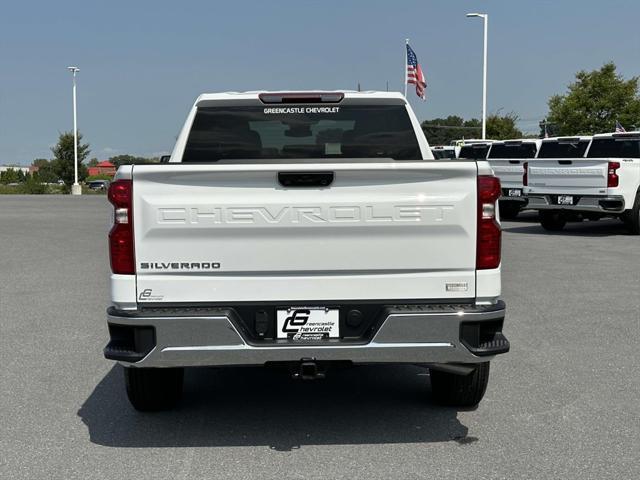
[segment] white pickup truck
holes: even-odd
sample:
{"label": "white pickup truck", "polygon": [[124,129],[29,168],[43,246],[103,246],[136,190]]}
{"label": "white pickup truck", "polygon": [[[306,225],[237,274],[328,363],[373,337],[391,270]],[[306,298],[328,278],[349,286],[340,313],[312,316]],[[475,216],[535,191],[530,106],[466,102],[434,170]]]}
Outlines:
{"label": "white pickup truck", "polygon": [[593,220],[604,217],[617,217],[623,220],[632,234],[640,234],[640,131],[624,133],[613,133],[594,135],[583,159],[568,157],[552,159],[548,158],[529,161],[523,181],[525,193],[529,200],[529,208],[539,210],[540,224],[546,229],[552,231],[562,230],[568,220],[578,220],[585,218]]}
{"label": "white pickup truck", "polygon": [[434,160],[417,118],[401,94],[385,92],[250,92],[200,95],[192,109],[167,164],[121,166],[107,196],[115,209],[109,238],[111,266],[111,304],[107,312],[110,340],[103,354],[124,365],[126,389],[132,405],[141,411],[171,408],[180,399],[184,366],[287,365],[296,379],[322,378],[327,367],[338,363],[369,364],[400,363],[429,367],[433,397],[447,405],[475,405],[484,397],[491,358],[510,349],[502,330],[506,304],[501,300],[501,231],[496,205],[501,189],[486,161]]}
{"label": "white pickup truck", "polygon": [[541,141],[537,139],[523,139],[521,140],[511,140],[497,141],[492,143],[488,153],[487,159],[494,173],[500,179],[502,190],[499,205],[501,217],[505,219],[511,219],[516,218],[520,211],[527,206],[527,200],[523,194],[523,185],[524,163],[530,159],[535,158]]}

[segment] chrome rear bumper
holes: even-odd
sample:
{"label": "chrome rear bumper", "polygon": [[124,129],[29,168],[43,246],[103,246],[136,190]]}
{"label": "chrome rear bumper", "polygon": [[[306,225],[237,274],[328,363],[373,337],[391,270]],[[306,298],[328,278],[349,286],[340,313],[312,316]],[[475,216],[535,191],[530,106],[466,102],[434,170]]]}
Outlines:
{"label": "chrome rear bumper", "polygon": [[259,365],[269,362],[294,362],[309,358],[319,361],[350,361],[356,363],[475,363],[489,361],[493,355],[507,352],[510,344],[501,333],[506,304],[499,302],[491,306],[455,305],[415,305],[389,306],[388,314],[370,340],[337,339],[308,344],[287,340],[254,342],[248,339],[242,332],[233,309],[168,309],[157,312],[120,311],[112,307],[108,311],[108,323],[112,339],[105,349],[105,358],[119,361],[127,366],[154,367],[210,366],[223,365]]}
{"label": "chrome rear bumper", "polygon": [[622,213],[625,209],[625,204],[624,197],[620,196],[585,196],[566,194],[578,199],[574,205],[558,205],[557,200],[558,194],[528,194],[528,208],[540,210],[564,210],[603,213]]}

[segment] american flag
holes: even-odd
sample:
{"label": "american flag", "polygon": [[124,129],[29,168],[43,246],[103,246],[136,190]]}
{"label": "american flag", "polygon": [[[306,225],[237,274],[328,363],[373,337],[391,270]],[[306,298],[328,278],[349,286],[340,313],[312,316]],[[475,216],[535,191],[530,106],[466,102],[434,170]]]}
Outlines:
{"label": "american flag", "polygon": [[626,132],[626,131],[622,125],[621,125],[619,121],[616,120],[615,131],[617,133],[621,133]]}
{"label": "american flag", "polygon": [[416,93],[420,98],[424,100],[426,99],[425,92],[427,85],[426,81],[416,55],[408,43],[406,44],[407,56],[407,61],[406,84],[414,84],[416,87]]}

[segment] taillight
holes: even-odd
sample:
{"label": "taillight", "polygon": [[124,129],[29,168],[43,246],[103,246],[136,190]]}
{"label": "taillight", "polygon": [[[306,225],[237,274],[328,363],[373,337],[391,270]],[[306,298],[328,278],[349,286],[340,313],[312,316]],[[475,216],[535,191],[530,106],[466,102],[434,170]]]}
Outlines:
{"label": "taillight", "polygon": [[316,93],[304,92],[272,92],[268,93],[263,93],[259,94],[260,101],[265,104],[288,104],[311,103],[340,103],[344,97],[344,93],[340,92],[320,92]]}
{"label": "taillight", "polygon": [[478,177],[477,206],[477,228],[476,269],[493,269],[499,267],[501,260],[501,228],[496,219],[497,203],[501,193],[500,180],[496,177],[483,175]]}
{"label": "taillight", "polygon": [[524,170],[523,177],[523,186],[528,186],[528,162],[524,162],[523,165]]}
{"label": "taillight", "polygon": [[617,174],[617,169],[621,168],[619,162],[608,162],[608,178],[607,187],[619,187],[619,178]]}
{"label": "taillight", "polygon": [[109,244],[111,268],[113,273],[118,274],[135,274],[135,266],[133,224],[132,193],[132,180],[117,180],[110,184],[108,192],[108,201],[114,205],[114,223],[109,235]]}

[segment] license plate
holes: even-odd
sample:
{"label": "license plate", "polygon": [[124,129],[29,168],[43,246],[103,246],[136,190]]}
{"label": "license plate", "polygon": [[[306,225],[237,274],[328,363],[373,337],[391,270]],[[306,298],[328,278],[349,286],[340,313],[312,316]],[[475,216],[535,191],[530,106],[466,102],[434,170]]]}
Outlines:
{"label": "license plate", "polygon": [[561,195],[559,195],[558,198],[558,204],[561,205],[573,205],[573,196]]}
{"label": "license plate", "polygon": [[508,196],[511,197],[521,197],[522,195],[522,190],[518,189],[509,189],[508,192]]}
{"label": "license plate", "polygon": [[290,308],[277,310],[277,339],[290,339],[299,341],[312,340],[319,340],[339,337],[339,310],[320,307],[292,307]]}

